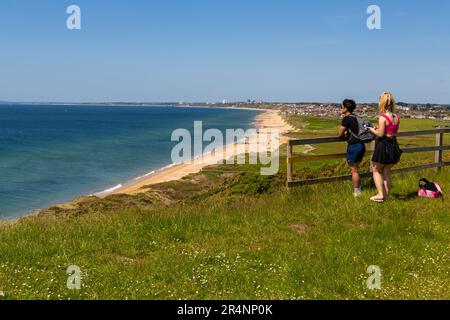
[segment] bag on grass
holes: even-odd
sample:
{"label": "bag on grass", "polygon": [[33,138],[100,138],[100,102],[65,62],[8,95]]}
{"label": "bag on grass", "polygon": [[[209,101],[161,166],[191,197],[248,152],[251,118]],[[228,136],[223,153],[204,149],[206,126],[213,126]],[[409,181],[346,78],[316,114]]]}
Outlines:
{"label": "bag on grass", "polygon": [[430,182],[430,181],[424,178],[423,178],[419,180],[419,186],[418,195],[419,197],[428,198],[432,198],[434,199],[443,197],[442,189],[441,188],[438,184],[434,182]]}

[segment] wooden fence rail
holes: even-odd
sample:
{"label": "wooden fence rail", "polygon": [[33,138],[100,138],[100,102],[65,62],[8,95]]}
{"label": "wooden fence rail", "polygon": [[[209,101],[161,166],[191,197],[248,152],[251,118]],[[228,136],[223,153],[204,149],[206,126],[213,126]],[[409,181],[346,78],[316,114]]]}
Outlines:
{"label": "wooden fence rail", "polygon": [[[346,157],[346,153],[306,156],[294,156],[293,149],[294,146],[319,144],[339,142],[344,142],[343,138],[333,137],[321,138],[292,139],[287,142],[287,186],[290,187],[347,180],[351,179],[351,175],[310,179],[299,181],[293,181],[293,164],[297,162],[305,162],[321,160],[341,159]],[[450,162],[443,162],[443,151],[450,151],[450,146],[443,146],[444,134],[450,133],[450,127],[440,127],[432,130],[428,130],[404,132],[398,133],[397,137],[407,137],[423,135],[436,135],[436,141],[435,146],[408,148],[402,149],[404,153],[435,152],[434,162],[429,164],[392,170],[394,173],[407,172],[433,168],[437,170],[445,166],[449,166]],[[369,172],[361,174],[361,177],[369,177],[373,174]],[[369,155],[373,154],[373,150],[369,150],[366,154]],[[372,149],[374,145],[372,142]]]}

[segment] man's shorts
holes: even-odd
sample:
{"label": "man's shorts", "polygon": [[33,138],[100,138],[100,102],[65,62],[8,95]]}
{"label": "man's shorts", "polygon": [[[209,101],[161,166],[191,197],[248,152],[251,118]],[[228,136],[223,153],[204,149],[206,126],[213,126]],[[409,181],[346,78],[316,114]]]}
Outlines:
{"label": "man's shorts", "polygon": [[365,145],[362,143],[358,143],[354,144],[348,145],[347,152],[347,162],[349,165],[353,165],[361,163],[365,154],[366,150]]}

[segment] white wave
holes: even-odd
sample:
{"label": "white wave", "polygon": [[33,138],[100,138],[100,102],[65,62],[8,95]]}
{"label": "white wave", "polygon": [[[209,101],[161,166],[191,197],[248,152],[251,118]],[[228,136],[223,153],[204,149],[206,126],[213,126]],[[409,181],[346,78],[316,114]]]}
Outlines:
{"label": "white wave", "polygon": [[124,185],[120,184],[116,186],[105,190],[94,194],[96,196],[100,196],[108,194],[113,192],[123,187],[123,186]]}
{"label": "white wave", "polygon": [[133,180],[139,180],[143,178],[147,177],[156,173],[156,171],[152,171],[144,175],[138,177]]}

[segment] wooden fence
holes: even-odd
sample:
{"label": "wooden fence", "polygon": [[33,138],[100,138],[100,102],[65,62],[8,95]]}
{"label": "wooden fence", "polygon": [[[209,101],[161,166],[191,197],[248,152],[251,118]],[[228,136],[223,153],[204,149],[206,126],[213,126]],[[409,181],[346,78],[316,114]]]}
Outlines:
{"label": "wooden fence", "polygon": [[[346,153],[308,156],[294,156],[293,151],[293,146],[304,145],[313,145],[337,142],[343,142],[342,138],[332,137],[324,138],[298,139],[290,139],[287,144],[287,186],[290,187],[323,183],[347,180],[351,180],[351,175],[329,177],[310,179],[299,181],[293,181],[293,164],[297,162],[307,162],[320,160],[341,159],[346,157]],[[434,162],[429,164],[403,168],[393,170],[393,173],[406,172],[434,168],[438,171],[445,166],[449,166],[450,162],[443,162],[443,151],[450,150],[450,146],[443,146],[444,134],[450,133],[450,127],[440,127],[430,130],[403,132],[398,133],[398,138],[424,135],[436,135],[436,141],[435,146],[410,148],[402,149],[405,154],[425,152],[435,152]],[[374,141],[371,148],[365,155],[373,155]],[[361,174],[361,177],[369,177],[373,174],[369,172]]]}

